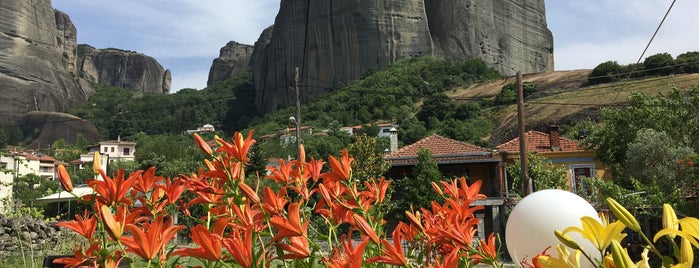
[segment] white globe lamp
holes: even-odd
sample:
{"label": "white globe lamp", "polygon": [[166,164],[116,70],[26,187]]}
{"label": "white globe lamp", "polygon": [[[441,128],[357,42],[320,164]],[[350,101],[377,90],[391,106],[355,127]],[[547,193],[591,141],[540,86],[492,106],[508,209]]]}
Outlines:
{"label": "white globe lamp", "polygon": [[[558,258],[556,246],[561,244],[554,234],[555,230],[562,231],[571,226],[583,227],[580,220],[583,216],[589,216],[601,221],[595,209],[584,199],[568,191],[552,189],[535,192],[525,197],[514,207],[507,220],[505,234],[505,238],[508,251],[516,265],[525,259],[527,263],[531,263],[531,259],[549,247],[547,254]],[[600,259],[598,250],[588,241],[576,232],[570,232],[569,235],[593,258]],[[581,267],[594,267],[582,254],[580,260]]]}

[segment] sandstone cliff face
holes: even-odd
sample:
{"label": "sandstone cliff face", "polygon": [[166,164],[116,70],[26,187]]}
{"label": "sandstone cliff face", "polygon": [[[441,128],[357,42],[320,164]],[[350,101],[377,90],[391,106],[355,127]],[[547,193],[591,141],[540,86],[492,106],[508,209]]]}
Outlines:
{"label": "sandstone cliff face", "polygon": [[301,78],[304,88],[301,100],[305,101],[329,89],[335,88],[359,77],[368,70],[380,70],[402,57],[413,56],[430,55],[433,50],[425,8],[423,1],[385,0],[333,1],[311,0],[308,21],[308,33],[306,38],[306,12],[307,2],[302,0],[282,1],[274,26],[273,33],[261,57],[261,61],[252,61],[257,94],[256,102],[261,111],[268,111],[291,104],[296,95],[289,88],[294,67],[305,66]]}
{"label": "sandstone cliff face", "polygon": [[471,58],[480,58],[504,75],[510,76],[521,70],[523,74],[547,71],[553,71],[553,37],[546,24],[544,0],[521,1],[505,0],[480,1],[476,0],[425,0],[429,22],[430,31],[436,48],[435,53],[457,61],[461,61]]}
{"label": "sandstone cliff face", "polygon": [[222,48],[220,50],[220,56],[214,60],[210,69],[207,84],[209,86],[216,82],[225,80],[233,76],[240,71],[249,67],[250,61],[253,51],[253,46],[231,41]]}
{"label": "sandstone cliff face", "polygon": [[69,114],[54,112],[44,112],[34,111],[25,114],[16,121],[24,133],[25,137],[31,138],[26,145],[30,148],[35,148],[44,147],[52,144],[55,140],[64,139],[68,145],[74,144],[79,133],[90,143],[101,141],[101,135],[93,123]]}
{"label": "sandstone cliff face", "polygon": [[81,85],[73,74],[67,71],[75,65],[74,58],[75,28],[68,17],[52,8],[49,0],[17,0],[13,1],[0,1],[0,86],[0,118],[1,122],[12,122],[28,111],[62,111],[85,101],[94,90],[87,85]]}
{"label": "sandstone cliff face", "polygon": [[166,70],[153,58],[140,53],[110,48],[108,49],[96,49],[87,45],[80,45],[78,52],[78,63],[77,67],[81,77],[90,81],[103,85],[120,87],[130,89],[134,89],[146,93],[170,93],[171,75],[170,70]]}
{"label": "sandstone cliff face", "polygon": [[[533,73],[553,70],[553,38],[546,25],[544,0],[523,1],[503,0],[486,1],[470,0],[348,0],[334,1],[312,0],[290,0],[281,2],[280,9],[273,26],[264,31],[255,44],[251,62],[256,88],[256,104],[261,111],[266,112],[293,104],[295,100],[295,92],[291,89],[294,67],[303,67],[301,81],[303,87],[301,99],[305,102],[322,92],[333,89],[358,78],[368,70],[379,70],[404,57],[429,55],[442,56],[455,61],[460,61],[477,57],[505,75],[513,75],[518,71]],[[307,27],[306,20],[307,1],[311,1]]]}

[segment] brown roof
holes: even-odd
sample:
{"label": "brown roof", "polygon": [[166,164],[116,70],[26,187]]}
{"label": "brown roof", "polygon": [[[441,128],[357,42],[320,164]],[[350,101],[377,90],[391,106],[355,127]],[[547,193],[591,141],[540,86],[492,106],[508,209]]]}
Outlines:
{"label": "brown roof", "polygon": [[[544,133],[537,131],[529,131],[525,133],[526,141],[526,150],[529,152],[547,152],[552,151],[549,134]],[[583,149],[579,146],[577,141],[572,140],[565,138],[559,136],[560,146],[560,151],[582,151]],[[519,138],[516,138],[496,146],[497,150],[511,152],[518,152],[520,149]]]}
{"label": "brown roof", "polygon": [[433,160],[441,164],[454,163],[487,162],[500,161],[500,159],[492,156],[492,151],[486,148],[443,137],[437,134],[433,134],[414,143],[389,154],[387,157],[391,161],[393,166],[402,165],[412,165],[417,163],[418,152],[422,147],[430,152]]}

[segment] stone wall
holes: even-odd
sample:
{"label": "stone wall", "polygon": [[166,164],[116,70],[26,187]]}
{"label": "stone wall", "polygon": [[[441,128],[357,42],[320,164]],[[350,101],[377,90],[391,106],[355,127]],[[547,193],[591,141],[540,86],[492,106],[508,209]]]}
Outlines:
{"label": "stone wall", "polygon": [[[51,224],[47,223],[43,220],[38,220],[28,217],[8,218],[5,214],[0,214],[0,259],[4,259],[8,256],[21,256],[23,251],[25,256],[30,257],[41,257],[59,254],[67,252],[59,252],[62,245],[72,246],[74,240],[66,238],[73,236],[68,231]],[[65,251],[69,251],[66,246]]]}

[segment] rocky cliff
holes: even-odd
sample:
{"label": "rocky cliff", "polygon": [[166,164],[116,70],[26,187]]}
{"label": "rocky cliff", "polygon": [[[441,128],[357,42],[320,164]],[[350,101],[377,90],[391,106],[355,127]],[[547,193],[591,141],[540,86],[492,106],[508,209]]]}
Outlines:
{"label": "rocky cliff", "polygon": [[425,0],[429,26],[436,54],[443,55],[452,60],[461,61],[471,58],[480,58],[504,75],[510,76],[521,70],[523,74],[553,71],[553,38],[546,22],[544,0],[517,1],[511,0],[494,0],[490,1],[468,0]]}
{"label": "rocky cliff", "polygon": [[106,85],[137,89],[144,92],[170,93],[170,73],[152,58],[139,53],[110,49],[101,50],[84,48],[82,56],[78,56],[77,31],[67,14],[52,8],[50,0],[1,0],[0,5],[0,101],[0,122],[13,122],[28,111],[64,111],[85,101],[94,91],[87,80]]}
{"label": "rocky cliff", "polygon": [[77,67],[79,71],[80,77],[99,84],[137,90],[146,93],[169,93],[171,82],[171,75],[170,71],[163,68],[154,58],[140,53],[112,48],[104,49],[97,49],[88,45],[80,45],[78,51],[78,63]]}
{"label": "rocky cliff", "polygon": [[379,70],[404,57],[430,55],[440,56],[457,61],[478,57],[505,75],[513,75],[519,70],[525,73],[541,72],[553,69],[553,51],[552,36],[546,25],[544,0],[524,1],[502,0],[487,1],[467,0],[348,0],[334,1],[312,0],[291,0],[281,2],[280,10],[272,27],[264,31],[255,44],[251,62],[256,88],[256,103],[259,109],[265,112],[292,104],[296,96],[290,88],[294,67],[302,67],[302,101],[307,101],[316,95],[356,79],[366,72],[372,70]]}
{"label": "rocky cliff", "polygon": [[61,111],[85,101],[89,95],[93,93],[93,89],[89,85],[79,83],[78,79],[69,71],[75,67],[75,53],[76,33],[75,28],[66,15],[52,8],[49,0],[17,0],[15,1],[0,1],[0,86],[0,118],[1,122],[10,122],[29,111]]}
{"label": "rocky cliff", "polygon": [[210,69],[207,84],[209,86],[216,82],[228,79],[233,76],[238,72],[249,67],[250,61],[253,51],[253,46],[239,43],[234,41],[231,41],[222,48],[220,50],[220,56],[214,60]]}

